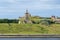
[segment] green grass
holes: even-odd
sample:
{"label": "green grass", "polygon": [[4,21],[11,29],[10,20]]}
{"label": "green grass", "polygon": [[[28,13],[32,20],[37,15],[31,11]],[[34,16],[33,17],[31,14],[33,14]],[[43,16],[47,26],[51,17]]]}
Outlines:
{"label": "green grass", "polygon": [[22,24],[10,23],[11,24],[4,23],[0,23],[0,34],[60,34],[60,24],[53,24],[48,26],[37,24]]}

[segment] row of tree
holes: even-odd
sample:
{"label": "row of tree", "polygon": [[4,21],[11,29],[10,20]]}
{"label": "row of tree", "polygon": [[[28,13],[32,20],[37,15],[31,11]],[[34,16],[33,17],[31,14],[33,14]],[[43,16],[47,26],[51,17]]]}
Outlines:
{"label": "row of tree", "polygon": [[16,19],[0,19],[0,23],[18,23],[18,20]]}

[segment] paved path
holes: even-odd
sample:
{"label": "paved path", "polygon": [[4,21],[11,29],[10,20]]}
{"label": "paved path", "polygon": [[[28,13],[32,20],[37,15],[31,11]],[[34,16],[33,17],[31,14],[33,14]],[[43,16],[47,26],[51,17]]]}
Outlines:
{"label": "paved path", "polygon": [[30,37],[36,38],[34,37],[38,38],[36,37],[40,38],[39,37],[41,38],[42,37],[46,38],[44,37],[48,37],[52,38],[50,37],[55,38],[59,37],[60,39],[60,35],[45,35],[47,34],[43,35],[23,35],[15,34],[17,35],[13,34],[15,35],[10,34],[12,35],[9,35],[5,34],[7,35],[3,34],[5,35],[0,35],[0,39],[2,37],[7,37],[12,38],[10,37],[14,38],[12,37],[16,38],[14,37],[18,38],[16,37],[20,38],[19,37],[21,38],[22,37],[26,38],[24,37],[29,38],[29,37],[32,38]]}

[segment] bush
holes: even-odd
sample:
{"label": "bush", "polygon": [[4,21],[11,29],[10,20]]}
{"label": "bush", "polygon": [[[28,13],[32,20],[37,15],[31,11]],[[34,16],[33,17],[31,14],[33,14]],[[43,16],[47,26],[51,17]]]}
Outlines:
{"label": "bush", "polygon": [[42,20],[41,19],[40,24],[45,25],[47,26],[51,24],[51,21],[47,20]]}

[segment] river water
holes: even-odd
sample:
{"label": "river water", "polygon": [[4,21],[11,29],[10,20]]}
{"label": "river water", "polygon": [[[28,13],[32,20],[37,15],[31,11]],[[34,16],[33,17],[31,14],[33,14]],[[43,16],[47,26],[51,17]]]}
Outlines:
{"label": "river water", "polygon": [[0,40],[60,40],[60,38],[0,38]]}

